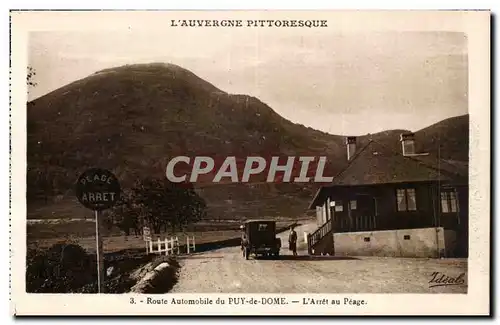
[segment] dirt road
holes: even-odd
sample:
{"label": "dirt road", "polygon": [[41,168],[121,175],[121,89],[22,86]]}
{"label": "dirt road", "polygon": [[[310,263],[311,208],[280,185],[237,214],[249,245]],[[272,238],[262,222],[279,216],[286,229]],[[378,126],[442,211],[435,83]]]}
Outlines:
{"label": "dirt road", "polygon": [[[239,247],[232,247],[181,258],[181,270],[178,282],[170,292],[185,293],[340,293],[467,293],[467,285],[430,286],[429,281],[434,278],[439,278],[443,275],[456,278],[464,273],[464,279],[467,284],[467,261],[463,259],[426,259],[370,257],[349,258],[322,256],[308,257],[305,251],[300,251],[298,257],[293,257],[285,248],[282,255],[278,260],[266,259],[255,259],[245,260]],[[299,240],[303,240],[303,231],[309,231],[308,226],[298,228]],[[283,244],[286,245],[286,233],[281,235]]]}

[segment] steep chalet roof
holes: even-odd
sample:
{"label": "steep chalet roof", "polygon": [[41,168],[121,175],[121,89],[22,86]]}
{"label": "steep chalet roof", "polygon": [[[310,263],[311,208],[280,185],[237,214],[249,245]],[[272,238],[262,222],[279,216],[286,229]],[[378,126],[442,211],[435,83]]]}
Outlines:
{"label": "steep chalet roof", "polygon": [[372,140],[356,154],[346,168],[334,177],[331,185],[362,185],[409,182],[428,181],[452,181],[462,177],[467,177],[467,167],[462,163],[443,160],[431,155],[425,155],[405,156],[373,140]]}
{"label": "steep chalet roof", "polygon": [[371,140],[368,144],[359,150],[351,160],[347,167],[335,176],[331,184],[323,187],[317,191],[316,195],[311,203],[310,208],[314,208],[316,200],[324,188],[330,188],[338,186],[353,186],[398,183],[434,181],[447,182],[456,182],[467,184],[468,172],[468,164],[465,162],[443,160],[431,155],[423,155],[405,156],[373,140]]}

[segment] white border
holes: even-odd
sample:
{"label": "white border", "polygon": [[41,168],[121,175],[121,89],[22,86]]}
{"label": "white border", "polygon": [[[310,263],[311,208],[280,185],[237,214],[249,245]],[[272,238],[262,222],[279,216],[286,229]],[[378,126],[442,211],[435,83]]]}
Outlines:
{"label": "white border", "polygon": [[[437,6],[437,1],[420,1],[417,6],[413,6],[413,8],[446,8],[446,6]],[[191,2],[184,2],[179,6],[173,6],[179,8],[201,8],[204,6],[199,4],[191,7],[188,5],[193,3]],[[111,6],[114,8],[138,8],[137,6],[127,5],[127,1],[123,1],[117,6]],[[478,1],[474,3],[473,8],[487,8],[492,6],[484,5],[484,1]],[[462,6],[460,1],[453,1],[451,6],[448,8],[464,8],[468,6]],[[240,8],[263,8],[263,6],[256,5],[256,4],[265,2],[254,1],[251,6],[243,6]],[[267,8],[290,8],[291,6],[282,5],[278,6],[270,6],[269,1],[265,1]],[[316,6],[317,2],[313,1],[308,1],[308,5],[304,7],[312,8],[325,7],[323,6]],[[55,8],[56,7],[68,8],[67,2],[56,2]],[[347,6],[350,8],[354,7],[361,8],[366,8],[366,6],[359,6],[353,5],[360,2],[358,1],[351,1],[348,3],[352,6]],[[489,149],[488,143],[481,143],[479,146],[480,149],[485,150]],[[484,171],[484,168],[488,169],[487,165],[483,159],[481,159],[480,164],[482,167],[480,170]],[[464,311],[467,305],[465,301],[461,303],[457,301],[457,305],[462,307],[460,308]],[[221,1],[213,1],[210,7],[215,8],[220,8],[220,6],[215,5],[214,6],[215,2],[220,3]],[[35,3],[31,3],[33,4],[28,4],[26,8],[40,7]],[[394,8],[409,8],[406,6],[389,6],[387,7]],[[91,8],[93,7],[91,2],[85,2],[86,5],[91,5],[82,8]],[[386,8],[387,6],[384,6],[378,2],[376,8]],[[16,3],[15,8],[23,8],[23,4]],[[95,4],[100,5],[100,8],[108,8],[100,2]],[[479,77],[484,77],[485,72],[483,68],[483,71],[479,73]],[[489,236],[488,231],[481,233],[481,236]],[[159,5],[154,8],[161,8],[161,5]],[[474,164],[473,159],[472,159],[470,164]],[[340,7],[346,9],[345,5]],[[483,91],[481,89],[477,89],[477,91]],[[481,123],[481,128],[485,124]],[[485,129],[480,129],[482,133]],[[471,80],[473,77],[471,71]],[[142,4],[146,4],[143,0]],[[471,92],[475,91],[472,88]],[[482,158],[487,158],[483,155]],[[55,7],[53,5],[48,7]],[[143,6],[139,8],[146,8]],[[444,297],[440,294],[441,298]],[[397,299],[401,302],[400,298]],[[405,4],[409,4],[406,1]],[[227,3],[226,1],[222,3]],[[340,6],[335,6],[338,8]],[[64,299],[67,300],[67,297]],[[333,6],[329,6],[330,8]],[[16,232],[16,236],[18,235]],[[26,1],[23,2],[26,3]],[[137,3],[134,4],[137,5]],[[23,136],[20,137],[23,138]]]}

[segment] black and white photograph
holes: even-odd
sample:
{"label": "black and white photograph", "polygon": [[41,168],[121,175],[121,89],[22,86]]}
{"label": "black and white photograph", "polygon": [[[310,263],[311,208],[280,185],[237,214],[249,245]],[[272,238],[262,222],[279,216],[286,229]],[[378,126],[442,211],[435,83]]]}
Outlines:
{"label": "black and white photograph", "polygon": [[[14,234],[25,247],[22,258],[22,294],[33,303],[48,293],[78,298],[83,293],[123,300],[120,308],[148,313],[150,308],[197,308],[220,304],[219,308],[279,308],[283,310],[325,308],[339,314],[363,313],[363,308],[376,308],[369,294],[383,294],[397,300],[395,294],[420,294],[420,299],[467,299],[486,285],[489,273],[489,209],[489,124],[488,88],[489,76],[472,69],[490,55],[472,44],[490,39],[471,33],[471,25],[489,33],[489,12],[410,12],[246,11],[63,12],[11,12],[14,38],[17,26],[29,25],[18,39],[25,43],[17,72],[25,69],[21,94],[15,126],[24,150],[11,159],[20,177],[13,178],[14,200],[19,199],[23,215],[10,216],[23,232]],[[487,310],[487,295],[478,300],[478,310]],[[424,307],[417,304],[404,309],[415,312]]]}

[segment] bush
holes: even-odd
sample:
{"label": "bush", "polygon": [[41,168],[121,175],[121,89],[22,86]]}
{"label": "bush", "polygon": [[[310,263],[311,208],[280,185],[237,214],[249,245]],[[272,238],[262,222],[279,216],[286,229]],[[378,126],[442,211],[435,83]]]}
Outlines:
{"label": "bush", "polygon": [[58,243],[46,250],[42,251],[37,250],[33,251],[28,251],[27,258],[26,283],[26,288],[27,292],[40,293],[64,293],[73,292],[87,284],[96,281],[97,275],[95,260],[95,256],[89,255],[83,248],[76,244]]}
{"label": "bush", "polygon": [[[130,279],[130,277],[122,274],[108,280],[104,282],[103,287],[104,285],[104,293],[125,293],[129,292],[131,287],[135,284],[134,280]],[[88,284],[78,290],[79,293],[97,293],[97,281],[93,282]]]}
{"label": "bush", "polygon": [[[97,276],[96,255],[87,253],[80,245],[63,242],[54,245],[46,250],[28,250],[27,257],[26,291],[32,293],[97,293]],[[142,251],[138,253],[125,251],[104,255],[104,268],[113,267],[113,271],[110,278],[105,277],[104,288],[104,293],[127,293],[136,282],[128,276],[136,269],[150,262],[154,257],[150,255],[144,255]]]}

